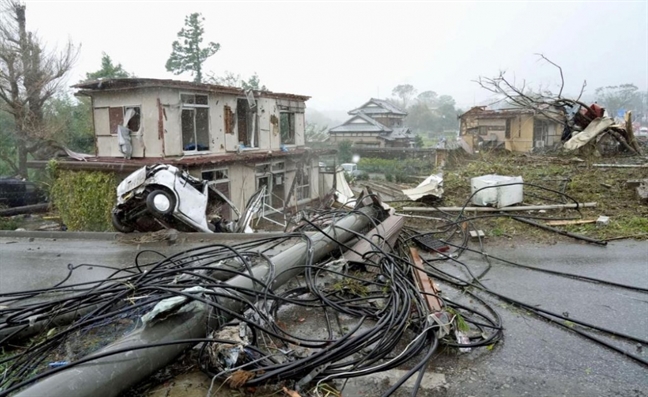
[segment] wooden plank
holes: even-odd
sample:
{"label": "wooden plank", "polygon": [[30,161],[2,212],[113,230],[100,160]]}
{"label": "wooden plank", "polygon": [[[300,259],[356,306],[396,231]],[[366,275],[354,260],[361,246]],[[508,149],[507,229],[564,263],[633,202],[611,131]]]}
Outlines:
{"label": "wooden plank", "polygon": [[419,288],[418,290],[426,293],[424,296],[431,313],[440,312],[442,309],[441,301],[438,297],[438,291],[434,285],[433,281],[425,272],[421,270],[424,266],[423,262],[416,247],[410,247],[410,251],[414,262],[415,267],[412,268],[414,279]]}
{"label": "wooden plank", "polygon": [[597,219],[588,219],[584,220],[563,220],[547,221],[545,225],[554,226],[576,225],[595,223]]}

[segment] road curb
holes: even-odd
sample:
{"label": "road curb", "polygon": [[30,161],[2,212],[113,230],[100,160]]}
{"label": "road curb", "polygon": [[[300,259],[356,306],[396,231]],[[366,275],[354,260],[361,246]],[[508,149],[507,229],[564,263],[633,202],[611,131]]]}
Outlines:
{"label": "road curb", "polygon": [[[117,238],[121,236],[124,238],[132,237],[133,239],[149,235],[148,233],[139,233],[125,234],[114,232],[86,232],[54,231],[14,231],[0,230],[0,238],[23,238],[46,239],[65,239],[88,240],[120,241]],[[200,242],[229,241],[241,241],[252,240],[269,237],[276,237],[286,235],[282,232],[269,232],[265,233],[177,233],[177,242]]]}

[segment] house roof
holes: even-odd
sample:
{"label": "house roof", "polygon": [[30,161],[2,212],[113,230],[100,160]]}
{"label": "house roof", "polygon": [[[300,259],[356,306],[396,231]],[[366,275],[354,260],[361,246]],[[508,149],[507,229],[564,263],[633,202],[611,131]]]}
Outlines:
{"label": "house roof", "polygon": [[394,128],[392,132],[386,135],[378,137],[380,138],[389,141],[391,141],[403,139],[411,139],[413,138],[409,135],[410,129],[406,127],[403,127],[399,128]]}
{"label": "house roof", "polygon": [[[373,114],[389,114],[402,115],[404,116],[408,114],[401,109],[396,106],[385,100],[375,98],[371,98],[371,99],[360,107],[352,110],[347,113],[353,115],[360,113]],[[373,104],[375,106],[369,106]]]}
{"label": "house roof", "polygon": [[[329,132],[337,133],[356,132],[376,132],[387,133],[393,131],[390,128],[375,120],[364,113],[360,112],[353,116],[344,123],[329,130]],[[359,119],[365,122],[353,122]]]}
{"label": "house roof", "polygon": [[[458,119],[462,119],[467,116],[473,117],[476,119],[507,119],[522,115],[535,115],[542,116],[542,114],[531,109],[517,108],[511,108],[495,110],[487,109],[486,106],[477,106],[458,116]],[[550,113],[555,111],[547,109],[545,110]]]}
{"label": "house roof", "polygon": [[[246,94],[242,88],[200,83],[177,80],[165,79],[141,78],[118,78],[116,79],[104,79],[80,83],[72,86],[80,90],[77,94],[84,95],[91,95],[96,92],[119,91],[143,88],[174,88],[212,92],[242,96]],[[255,91],[255,96],[296,100],[303,101],[307,101],[311,97],[300,95],[283,93],[279,93],[268,91]]]}

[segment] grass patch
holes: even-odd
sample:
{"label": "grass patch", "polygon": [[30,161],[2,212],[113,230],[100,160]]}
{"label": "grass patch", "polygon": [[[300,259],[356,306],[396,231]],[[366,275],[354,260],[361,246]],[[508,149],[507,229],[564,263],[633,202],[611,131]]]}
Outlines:
{"label": "grass patch", "polygon": [[16,220],[12,218],[0,218],[0,230],[14,230],[20,227],[20,223]]}
{"label": "grass patch", "polygon": [[[594,224],[559,226],[555,228],[599,239],[606,239],[648,233],[648,206],[640,204],[634,189],[625,187],[628,179],[643,179],[648,177],[648,171],[640,168],[594,168],[590,164],[604,162],[599,158],[586,159],[582,162],[573,162],[573,156],[555,157],[532,156],[505,152],[493,153],[486,152],[475,156],[463,159],[447,166],[444,173],[444,191],[442,206],[463,206],[471,195],[470,178],[488,174],[494,174],[510,176],[521,176],[525,182],[564,192],[578,202],[597,202],[597,207],[580,209],[583,219],[595,219],[602,215],[611,217],[608,226],[598,227]],[[484,230],[487,236],[498,237],[522,237],[540,242],[546,242],[558,239],[570,239],[505,217],[481,219],[476,221],[474,226]],[[524,185],[524,205],[554,204],[567,203],[562,196]],[[545,213],[536,211],[523,213],[522,215],[556,218],[575,218],[580,216],[576,210],[550,210]],[[648,239],[648,235],[639,238]]]}

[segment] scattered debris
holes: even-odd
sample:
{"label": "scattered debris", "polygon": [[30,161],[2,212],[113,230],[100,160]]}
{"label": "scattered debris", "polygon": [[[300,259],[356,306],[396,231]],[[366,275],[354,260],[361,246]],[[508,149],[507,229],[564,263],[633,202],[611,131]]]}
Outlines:
{"label": "scattered debris", "polygon": [[428,177],[415,188],[411,189],[402,190],[403,194],[409,197],[411,200],[416,201],[428,196],[431,196],[437,199],[442,198],[443,192],[443,178],[441,174],[433,174]]}
{"label": "scattered debris", "polygon": [[591,121],[583,131],[576,134],[572,134],[572,136],[564,145],[565,149],[570,150],[575,150],[585,145],[593,139],[594,139],[615,123],[611,118],[605,118],[597,118]]}
{"label": "scattered debris", "polygon": [[481,239],[485,237],[485,233],[481,230],[471,230],[470,233],[471,238],[474,239]]}
{"label": "scattered debris", "polygon": [[645,179],[640,185],[636,187],[636,192],[639,199],[642,204],[648,204],[648,183]]}

